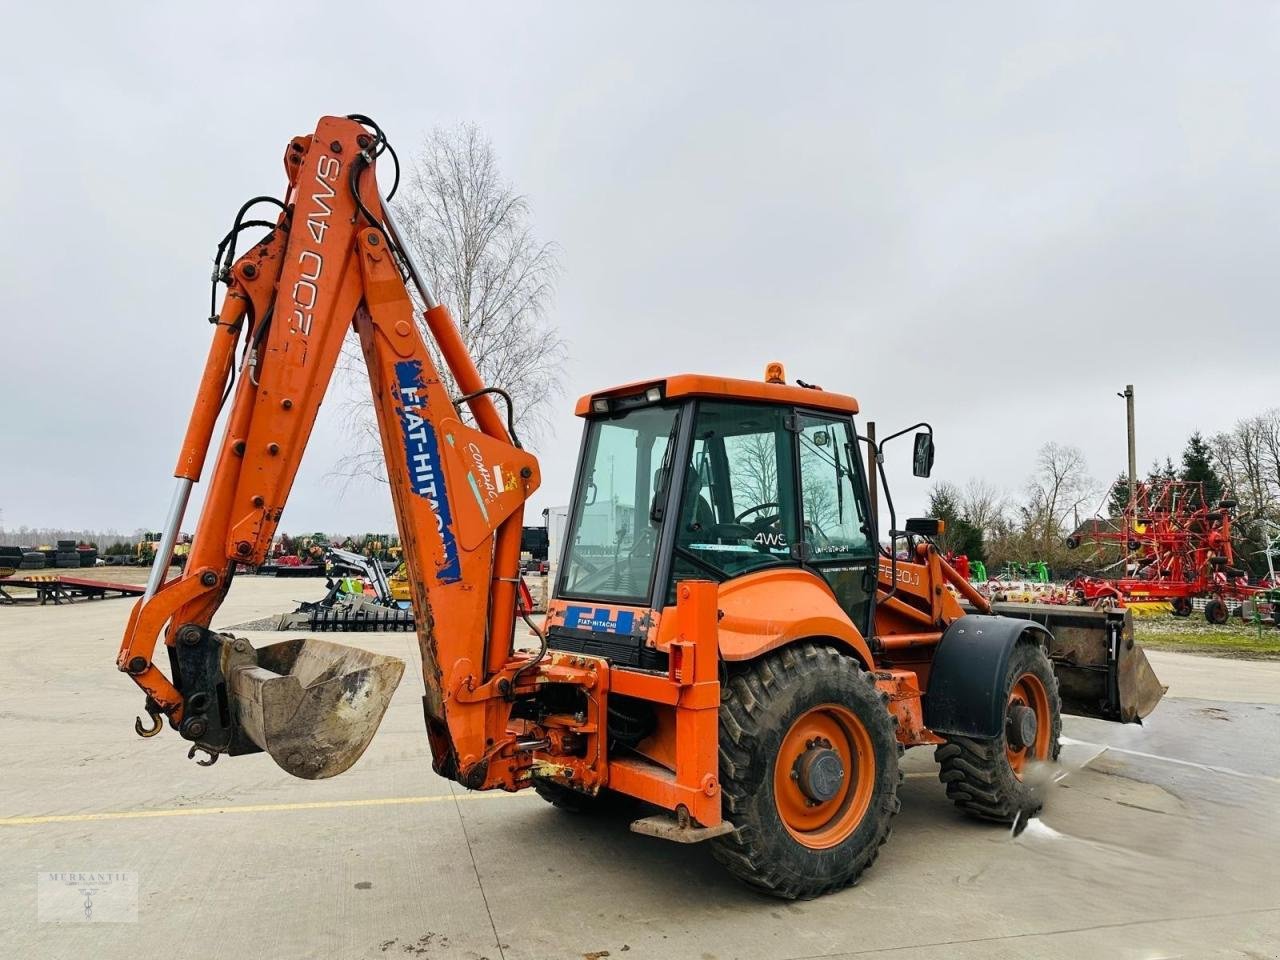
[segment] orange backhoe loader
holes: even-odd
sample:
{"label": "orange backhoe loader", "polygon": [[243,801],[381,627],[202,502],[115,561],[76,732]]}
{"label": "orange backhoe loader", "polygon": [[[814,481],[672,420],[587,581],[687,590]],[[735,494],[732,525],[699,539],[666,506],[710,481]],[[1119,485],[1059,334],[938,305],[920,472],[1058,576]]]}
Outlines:
{"label": "orange backhoe loader", "polygon": [[[856,400],[796,382],[771,363],[762,382],[698,375],[671,376],[603,390],[577,402],[585,426],[562,560],[535,654],[514,649],[523,505],[540,483],[539,463],[517,440],[510,396],[483,382],[447,309],[433,300],[374,175],[379,157],[394,156],[381,129],[366,117],[327,117],[284,151],[288,191],[274,221],[251,221],[244,206],[219,249],[215,279],[228,285],[176,470],[178,483],[146,593],[132,612],[116,663],[146,692],[147,737],[169,722],[205,759],[265,751],[286,771],[308,780],[336,775],[355,763],[374,734],[404,668],[400,661],[317,639],[291,640],[262,647],[208,628],[238,565],[264,562],[344,338],[353,325],[366,359],[416,617],[425,687],[425,718],[435,771],[471,789],[534,790],[559,807],[580,809],[613,792],[646,801],[652,810],[633,829],[677,841],[709,840],[730,872],[780,897],[809,897],[850,884],[872,862],[897,810],[902,748],[934,745],[949,796],[973,815],[1006,823],[1037,809],[1031,764],[1057,757],[1061,709],[1129,722],[1149,713],[1162,694],[1124,613],[1063,608],[1012,609],[999,616],[934,549],[938,521],[911,520],[898,532],[889,494],[890,545],[880,546],[861,450],[882,463],[881,448],[855,434]],[[192,486],[201,475],[215,426],[228,400],[225,429],[185,570],[163,581]],[[918,425],[914,471],[927,477],[933,458],[932,430]],[[264,239],[236,258],[236,237],[252,224],[270,227]],[[153,659],[161,635],[168,653],[167,674]],[[435,353],[419,331],[420,308]]]}

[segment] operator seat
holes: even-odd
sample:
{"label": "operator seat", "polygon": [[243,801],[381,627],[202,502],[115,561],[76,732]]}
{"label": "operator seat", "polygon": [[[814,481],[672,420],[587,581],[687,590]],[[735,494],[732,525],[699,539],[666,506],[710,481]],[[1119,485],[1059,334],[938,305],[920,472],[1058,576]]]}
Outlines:
{"label": "operator seat", "polygon": [[703,485],[701,477],[695,469],[687,470],[682,510],[682,523],[686,530],[701,532],[708,536],[714,536],[717,523],[713,509],[701,493]]}

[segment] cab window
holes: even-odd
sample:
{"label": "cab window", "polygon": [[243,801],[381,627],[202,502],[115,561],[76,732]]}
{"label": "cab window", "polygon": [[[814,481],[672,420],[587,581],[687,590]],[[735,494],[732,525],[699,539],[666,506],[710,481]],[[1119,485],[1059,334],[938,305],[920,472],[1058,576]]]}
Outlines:
{"label": "cab window", "polygon": [[801,485],[802,531],[806,561],[829,585],[837,601],[864,636],[870,632],[877,566],[860,464],[851,421],[813,415],[801,415],[797,440]]}
{"label": "cab window", "polygon": [[683,472],[684,484],[675,539],[674,579],[727,579],[756,569],[792,563],[791,548],[796,539],[791,434],[785,429],[785,411],[775,407],[707,402],[698,405],[689,460]]}
{"label": "cab window", "polygon": [[846,421],[803,414],[798,437],[803,527],[803,535],[808,545],[808,558],[815,561],[863,558],[871,555],[869,524],[862,497],[857,458],[850,424]]}

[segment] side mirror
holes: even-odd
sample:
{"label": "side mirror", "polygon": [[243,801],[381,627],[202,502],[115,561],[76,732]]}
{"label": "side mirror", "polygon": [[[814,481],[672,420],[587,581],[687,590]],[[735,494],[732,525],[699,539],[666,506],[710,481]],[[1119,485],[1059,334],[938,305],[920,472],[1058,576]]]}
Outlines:
{"label": "side mirror", "polygon": [[915,477],[926,478],[930,476],[934,460],[934,446],[931,433],[922,431],[915,434],[913,456],[913,473]]}

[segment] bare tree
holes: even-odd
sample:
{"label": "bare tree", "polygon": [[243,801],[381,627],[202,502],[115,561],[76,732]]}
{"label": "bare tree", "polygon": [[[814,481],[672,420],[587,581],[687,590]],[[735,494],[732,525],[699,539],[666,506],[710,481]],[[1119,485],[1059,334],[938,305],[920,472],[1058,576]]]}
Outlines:
{"label": "bare tree", "polygon": [[[409,160],[393,206],[404,229],[405,238],[436,299],[450,308],[485,383],[508,390],[516,404],[515,417],[523,442],[535,438],[547,427],[550,404],[562,393],[559,377],[567,346],[547,317],[560,270],[554,245],[537,240],[531,228],[529,202],[501,176],[492,144],[476,126],[464,125],[454,129],[434,129]],[[367,380],[358,348],[348,349],[343,366],[349,380],[366,384],[359,398],[348,402],[346,411],[354,447],[339,460],[335,473],[341,476],[386,479],[375,416],[367,394]],[[456,388],[429,337],[428,341],[445,383],[456,396]]]}
{"label": "bare tree", "polygon": [[1008,509],[1006,497],[995,485],[981,478],[971,478],[957,494],[961,514],[973,526],[983,533],[984,537],[991,538],[996,532]]}
{"label": "bare tree", "polygon": [[1264,414],[1239,420],[1230,431],[1220,433],[1211,438],[1210,444],[1215,464],[1225,479],[1227,488],[1240,503],[1242,517],[1266,517],[1280,509],[1280,410],[1271,410]]}
{"label": "bare tree", "polygon": [[816,532],[828,534],[839,526],[841,511],[834,484],[830,478],[830,466],[802,449],[801,454],[802,483],[801,490],[803,515],[805,522],[816,528]]}
{"label": "bare tree", "polygon": [[1027,482],[1027,501],[1021,508],[1027,539],[1036,545],[1041,554],[1040,559],[1051,559],[1057,555],[1065,526],[1076,518],[1094,495],[1096,485],[1088,473],[1085,457],[1078,447],[1050,442],[1043,445],[1037,453],[1036,470]]}
{"label": "bare tree", "polygon": [[143,535],[143,530],[134,531],[131,535],[112,528],[102,530],[20,526],[13,528],[7,528],[0,522],[0,543],[8,545],[17,545],[32,549],[51,546],[64,539],[74,540],[78,543],[84,543],[102,546],[110,543],[127,541],[132,544],[141,539]]}
{"label": "bare tree", "polygon": [[729,460],[730,479],[733,487],[733,497],[735,509],[740,511],[749,507],[776,501],[778,497],[778,482],[777,453],[774,436],[770,433],[743,434],[726,440],[726,454]]}
{"label": "bare tree", "polygon": [[1273,408],[1258,417],[1260,441],[1266,484],[1269,491],[1269,507],[1274,513],[1280,498],[1280,408]]}
{"label": "bare tree", "polygon": [[1259,415],[1238,420],[1231,430],[1210,437],[1209,444],[1215,467],[1222,476],[1227,494],[1238,501],[1237,523],[1233,527],[1242,561],[1260,573],[1265,568],[1262,559],[1267,548],[1267,524],[1280,522],[1280,408],[1274,408]]}

